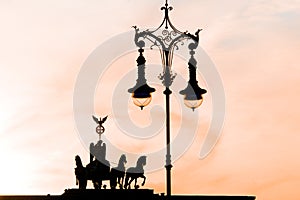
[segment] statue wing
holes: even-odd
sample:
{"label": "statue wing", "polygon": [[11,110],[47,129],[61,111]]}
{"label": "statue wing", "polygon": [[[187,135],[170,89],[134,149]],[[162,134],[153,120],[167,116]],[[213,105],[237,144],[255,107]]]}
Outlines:
{"label": "statue wing", "polygon": [[107,120],[108,116],[107,116],[102,119],[102,123],[103,123]]}
{"label": "statue wing", "polygon": [[90,143],[89,149],[90,151],[90,164],[92,162],[95,154],[95,147],[94,143]]}
{"label": "statue wing", "polygon": [[92,116],[94,121],[97,123],[99,123],[98,118],[94,116]]}

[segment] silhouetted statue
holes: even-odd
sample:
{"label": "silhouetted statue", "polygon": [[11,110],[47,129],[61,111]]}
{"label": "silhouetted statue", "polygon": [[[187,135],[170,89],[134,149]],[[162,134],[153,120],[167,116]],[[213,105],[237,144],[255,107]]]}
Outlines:
{"label": "silhouetted statue", "polygon": [[85,167],[83,167],[81,159],[77,154],[75,157],[76,168],[75,168],[76,184],[77,185],[79,185],[79,189],[85,189],[87,185],[87,172]]}
{"label": "silhouetted statue", "polygon": [[94,143],[91,143],[90,146],[90,161],[91,163],[94,159],[94,156],[98,161],[105,162],[106,162],[106,144],[101,140],[99,140],[95,146]]}
{"label": "silhouetted statue", "polygon": [[125,165],[127,162],[127,160],[125,154],[122,154],[119,160],[118,165],[117,167],[111,169],[110,174],[110,187],[113,189],[115,189],[118,183],[120,189],[123,189],[123,186],[125,174]]}
{"label": "silhouetted statue", "polygon": [[[117,184],[119,184],[119,188],[123,188],[123,184],[125,173],[125,163],[127,162],[125,154],[122,154],[119,160],[119,163],[117,167],[112,169],[111,170],[109,161],[105,160],[105,162],[102,162],[96,159],[89,163],[88,163],[86,167],[83,166],[81,159],[77,154],[75,157],[76,166],[75,171],[76,181],[76,185],[79,185],[79,189],[85,189],[87,185],[87,180],[91,180],[95,189],[101,189],[102,187],[102,181],[106,180],[110,181],[110,186],[112,189],[116,188]],[[103,188],[106,188],[106,185],[104,185]]]}
{"label": "silhouetted statue", "polygon": [[95,146],[93,142],[90,145],[90,163],[86,166],[88,174],[88,179],[93,181],[94,187],[96,189],[101,189],[103,180],[109,180],[110,167],[110,163],[106,159],[106,144],[101,140],[99,140]]}
{"label": "silhouetted statue", "polygon": [[140,156],[138,159],[135,167],[131,167],[126,170],[125,177],[125,189],[129,189],[131,188],[131,184],[133,180],[135,181],[134,186],[135,190],[136,189],[140,187],[137,185],[137,179],[139,178],[143,178],[142,187],[145,183],[146,177],[144,175],[144,170],[143,168],[145,164],[146,166],[146,156]]}

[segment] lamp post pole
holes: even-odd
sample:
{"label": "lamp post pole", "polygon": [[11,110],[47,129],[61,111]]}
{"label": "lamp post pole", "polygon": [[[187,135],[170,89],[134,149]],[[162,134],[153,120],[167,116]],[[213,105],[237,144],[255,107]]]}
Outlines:
{"label": "lamp post pole", "polygon": [[164,93],[166,97],[166,149],[166,166],[165,164],[166,172],[166,184],[167,196],[171,196],[171,167],[172,169],[171,160],[171,155],[170,136],[170,95],[172,92],[167,86],[164,92]]}
{"label": "lamp post pole", "polygon": [[171,170],[172,166],[171,161],[171,147],[170,140],[171,142],[170,119],[170,96],[172,92],[169,87],[171,86],[172,82],[176,75],[171,76],[173,75],[172,74],[170,70],[171,67],[169,61],[172,58],[169,58],[170,54],[168,50],[163,50],[163,52],[164,56],[161,58],[164,58],[163,63],[165,63],[164,70],[165,68],[164,74],[162,75],[160,79],[161,79],[165,87],[164,93],[165,97],[165,100],[166,124],[166,163],[165,167],[166,171],[166,190],[167,196],[171,196]]}
{"label": "lamp post pole", "polygon": [[179,43],[182,45],[185,40],[192,40],[192,42],[188,45],[191,57],[188,64],[190,78],[188,82],[188,86],[183,90],[180,91],[180,94],[184,95],[185,104],[193,110],[201,105],[203,100],[202,95],[206,93],[206,90],[199,87],[196,78],[196,65],[197,63],[193,56],[195,52],[194,51],[198,45],[200,28],[198,29],[194,35],[187,32],[181,32],[173,26],[169,18],[169,13],[173,8],[169,6],[167,0],[164,6],[160,9],[165,11],[164,19],[160,26],[154,30],[149,30],[141,31],[135,25],[135,38],[134,38],[136,46],[139,47],[139,56],[137,60],[138,74],[138,78],[136,81],[136,85],[132,88],[128,89],[128,92],[132,94],[132,98],[135,105],[139,106],[141,110],[150,103],[152,97],[151,94],[156,90],[147,84],[145,76],[145,66],[146,60],[143,55],[145,45],[146,45],[145,41],[151,41],[151,50],[153,46],[159,47],[162,61],[163,71],[158,77],[162,82],[165,87],[164,93],[165,97],[166,127],[166,166],[165,164],[166,172],[166,193],[167,197],[171,197],[171,170],[172,166],[171,161],[171,138],[170,121],[171,123],[170,114],[170,96],[173,92],[169,89],[177,73],[173,73],[171,69],[174,49],[178,49]]}

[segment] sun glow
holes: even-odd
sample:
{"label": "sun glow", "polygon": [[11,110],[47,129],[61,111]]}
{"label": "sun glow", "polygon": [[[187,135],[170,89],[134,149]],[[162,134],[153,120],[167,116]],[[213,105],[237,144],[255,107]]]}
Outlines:
{"label": "sun glow", "polygon": [[30,186],[31,185],[33,180],[34,180],[33,173],[31,173],[32,169],[34,169],[34,168],[31,163],[26,162],[27,159],[16,152],[11,151],[11,146],[10,148],[5,145],[2,144],[0,151],[0,156],[1,160],[3,160],[6,162],[1,162],[0,169],[0,175],[1,179],[6,181],[0,181],[0,194],[9,194],[7,195],[16,194],[26,194],[33,190]]}

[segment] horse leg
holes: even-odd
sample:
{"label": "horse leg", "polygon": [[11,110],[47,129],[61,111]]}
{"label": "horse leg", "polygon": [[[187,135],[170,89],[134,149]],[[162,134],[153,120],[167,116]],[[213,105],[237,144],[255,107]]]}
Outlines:
{"label": "horse leg", "polygon": [[99,189],[98,182],[94,180],[92,180],[94,188],[95,189]]}
{"label": "horse leg", "polygon": [[124,188],[127,189],[128,189],[129,178],[127,174],[125,177],[125,183]]}
{"label": "horse leg", "polygon": [[111,176],[110,179],[110,187],[111,189],[115,189],[117,184],[116,182],[116,178],[113,176]]}
{"label": "horse leg", "polygon": [[144,186],[146,179],[146,178],[143,174],[142,178],[143,178],[142,186]]}
{"label": "horse leg", "polygon": [[124,180],[124,176],[123,176],[121,177],[120,178],[120,186],[119,184],[121,190],[122,189],[123,189]]}
{"label": "horse leg", "polygon": [[114,179],[115,181],[115,188],[118,184],[119,186],[119,178],[116,174]]}
{"label": "horse leg", "polygon": [[87,184],[87,180],[85,179],[80,181],[84,182],[82,184],[82,189],[86,189]]}
{"label": "horse leg", "polygon": [[137,179],[135,179],[135,184],[134,182],[135,189],[137,185]]}
{"label": "horse leg", "polygon": [[131,176],[128,182],[128,189],[131,189],[131,184],[133,180],[133,178]]}
{"label": "horse leg", "polygon": [[115,185],[118,185],[121,190],[122,185],[121,187],[121,177],[118,176],[117,179],[117,184]]}
{"label": "horse leg", "polygon": [[98,181],[100,182],[98,183],[99,185],[99,189],[102,189],[102,179]]}
{"label": "horse leg", "polygon": [[102,180],[100,179],[93,179],[93,184],[95,189],[101,189],[102,185]]}
{"label": "horse leg", "polygon": [[137,178],[133,179],[135,180],[134,187],[136,189],[138,189],[137,180]]}
{"label": "horse leg", "polygon": [[79,179],[81,180],[78,180],[79,184],[79,189],[86,189],[87,184],[87,180],[83,179]]}

